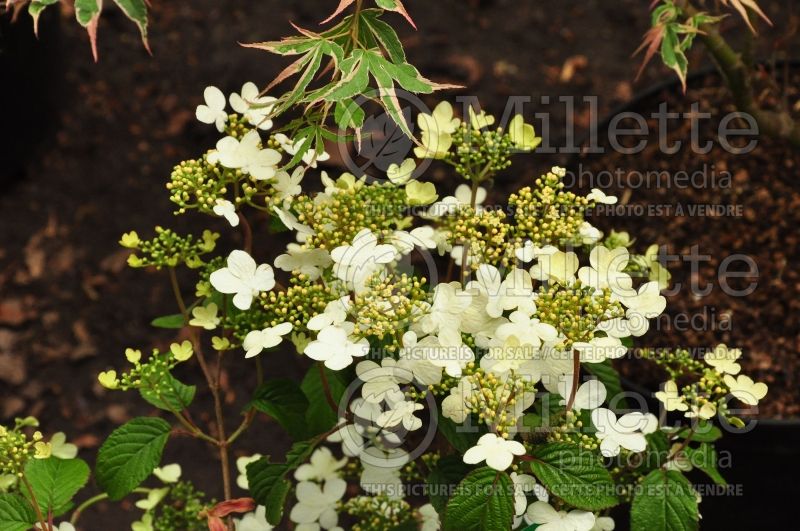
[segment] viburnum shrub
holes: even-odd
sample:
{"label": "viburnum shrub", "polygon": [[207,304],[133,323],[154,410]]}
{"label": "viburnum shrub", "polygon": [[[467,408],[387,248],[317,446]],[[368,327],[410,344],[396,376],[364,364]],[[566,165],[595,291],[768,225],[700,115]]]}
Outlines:
{"label": "viburnum shrub", "polygon": [[[207,87],[196,118],[220,131],[215,148],[177,165],[165,185],[178,215],[200,214],[241,234],[242,248],[219,251],[217,232],[187,235],[159,227],[146,236],[131,231],[121,237],[131,267],[160,269],[170,277],[179,313],[154,319],[155,327],[183,329],[183,338],[166,349],[144,352],[144,337],[98,377],[109,392],[133,392],[164,413],[160,417],[137,417],[116,429],[100,447],[93,473],[99,492],[72,501],[87,483],[91,470],[61,433],[43,436],[35,419],[22,419],[0,431],[0,529],[70,529],[95,502],[132,498],[141,515],[132,530],[268,530],[281,525],[299,530],[522,529],[590,531],[614,529],[615,507],[629,505],[634,530],[692,529],[698,527],[700,499],[684,473],[695,467],[722,485],[714,444],[724,426],[743,426],[728,401],[754,405],[766,394],[766,386],[740,374],[740,351],[721,345],[705,350],[640,350],[669,376],[659,392],[660,418],[625,394],[614,366],[665,308],[669,272],[658,262],[658,246],[642,247],[624,232],[603,234],[585,219],[589,208],[618,201],[596,189],[584,197],[565,188],[565,169],[556,167],[511,194],[504,209],[487,205],[487,188],[501,178],[515,156],[530,156],[541,140],[520,114],[501,122],[471,106],[460,116],[447,101],[418,114],[413,156],[376,175],[328,174],[317,167],[332,148],[366,140],[362,128],[370,104],[378,104],[402,133],[412,134],[399,99],[440,89],[409,64],[385,11],[406,12],[398,0],[376,0],[378,8],[343,0],[332,19],[352,11],[320,33],[304,30],[285,40],[250,45],[294,59],[270,87],[295,79],[290,91],[273,98],[250,83],[227,97],[216,87]],[[209,497],[181,478],[181,463],[161,463],[164,446],[178,433],[218,452],[220,489]],[[241,448],[240,438],[260,416],[268,416],[295,441],[285,455],[261,456],[273,446]],[[234,382],[239,394],[252,385],[246,410],[230,409],[222,395],[220,377],[226,366],[247,364],[257,381]],[[274,378],[273,352],[291,348],[307,371],[302,381]],[[194,422],[193,399],[206,391],[214,401],[214,421],[209,429]],[[424,177],[431,160],[452,170],[446,196]],[[184,384],[173,373],[183,363],[199,369],[209,389]],[[251,220],[270,218],[271,233],[252,231]],[[292,243],[271,257],[277,238],[286,230]],[[191,289],[178,283],[178,269],[195,279]]]}

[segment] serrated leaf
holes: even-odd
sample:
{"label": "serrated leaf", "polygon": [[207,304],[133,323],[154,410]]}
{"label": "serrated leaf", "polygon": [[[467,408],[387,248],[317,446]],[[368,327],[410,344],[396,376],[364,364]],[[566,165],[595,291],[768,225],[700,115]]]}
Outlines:
{"label": "serrated leaf", "polygon": [[74,6],[76,18],[81,25],[86,29],[89,36],[93,57],[96,63],[98,59],[97,40],[97,30],[100,14],[102,10],[102,0],[75,0]]}
{"label": "serrated leaf", "polygon": [[355,0],[340,0],[339,4],[334,12],[321,23],[324,24],[328,22],[344,11],[348,6],[352,4]]}
{"label": "serrated leaf", "polygon": [[287,379],[277,379],[263,383],[256,391],[251,401],[250,406],[273,417],[293,438],[300,439],[304,437],[306,430],[305,415],[309,406],[309,402],[302,390],[295,382]]}
{"label": "serrated leaf", "polygon": [[112,500],[119,500],[129,493],[148,477],[161,460],[162,453],[170,433],[171,425],[162,419],[153,417],[139,417],[130,421],[114,431],[103,444],[99,451],[95,471],[97,482]]}
{"label": "serrated leaf", "polygon": [[39,17],[42,11],[47,7],[56,3],[61,0],[33,0],[28,7],[28,11],[33,19],[34,27],[34,33],[38,38],[38,23]]}
{"label": "serrated leaf", "polygon": [[[338,421],[338,413],[331,408],[326,395],[320,372],[321,365],[314,364],[308,371],[301,384],[301,389],[307,400],[308,406],[305,415],[306,436],[310,437],[324,432],[332,428]],[[346,389],[346,385],[342,381],[337,372],[323,367],[333,401],[338,405]]]}
{"label": "serrated leaf", "polygon": [[56,517],[61,515],[68,508],[73,497],[88,481],[90,470],[88,465],[82,459],[61,459],[54,457],[44,459],[35,459],[28,461],[25,467],[25,476],[31,486],[43,514],[51,513]]}
{"label": "serrated leaf", "polygon": [[128,18],[136,24],[139,29],[144,47],[150,52],[149,44],[147,38],[147,29],[148,25],[147,10],[147,6],[145,0],[113,0],[117,5],[125,14]]}
{"label": "serrated leaf", "polygon": [[722,431],[710,421],[699,420],[693,430],[689,428],[684,428],[677,432],[677,437],[684,438],[691,436],[691,441],[702,442],[714,442],[722,437]]}
{"label": "serrated leaf", "polygon": [[4,531],[26,531],[33,527],[36,520],[36,515],[33,506],[25,499],[19,495],[6,493],[0,493],[0,528]]}
{"label": "serrated leaf", "polygon": [[152,320],[150,324],[155,327],[159,328],[172,329],[178,329],[182,328],[185,324],[185,320],[183,314],[172,314],[158,317]]}
{"label": "serrated leaf", "polygon": [[698,512],[697,501],[691,484],[680,472],[657,469],[648,474],[638,486],[631,507],[631,531],[690,531],[698,529]]}
{"label": "serrated leaf", "polygon": [[454,491],[454,487],[466,476],[469,471],[469,467],[464,463],[460,455],[449,455],[441,458],[427,477],[426,482],[429,498],[431,503],[439,514],[444,513],[452,491]]}
{"label": "serrated leaf", "polygon": [[168,372],[160,374],[152,375],[151,379],[143,379],[142,387],[140,387],[140,393],[144,400],[156,407],[166,411],[179,412],[187,408],[193,400],[196,392],[196,386],[184,384],[178,380]]}
{"label": "serrated leaf", "polygon": [[488,467],[482,467],[469,474],[459,485],[447,505],[444,515],[443,527],[444,531],[493,530],[510,529],[513,521],[514,511],[514,490],[512,481],[506,473],[497,471]]}
{"label": "serrated leaf", "polygon": [[388,24],[378,18],[378,13],[372,10],[368,10],[361,13],[361,19],[367,26],[371,30],[372,34],[386,52],[393,63],[401,64],[406,62],[406,56],[401,42],[395,30]]}
{"label": "serrated leaf", "polygon": [[717,468],[717,455],[716,451],[712,445],[703,442],[699,447],[695,448],[688,447],[683,450],[691,465],[702,471],[714,482],[719,485],[726,485],[728,484]]}
{"label": "serrated leaf", "polygon": [[607,390],[607,398],[606,402],[610,405],[614,397],[618,396],[620,397],[615,403],[615,409],[628,409],[628,403],[626,399],[621,396],[623,392],[622,386],[620,380],[619,374],[613,366],[611,359],[607,359],[600,363],[589,363],[582,365],[586,370],[597,377]]}
{"label": "serrated leaf", "polygon": [[279,524],[281,520],[286,502],[287,497],[292,487],[292,483],[288,479],[283,479],[276,482],[271,491],[265,507],[267,520],[270,524],[275,525]]}
{"label": "serrated leaf", "polygon": [[287,487],[286,475],[308,459],[314,445],[307,441],[303,441],[294,444],[287,454],[286,463],[271,463],[269,456],[263,457],[247,466],[246,471],[250,493],[258,505],[264,505],[267,509],[266,513],[268,522],[276,527],[282,518],[285,501],[291,484]]}
{"label": "serrated leaf", "polygon": [[334,108],[334,119],[337,125],[342,129],[346,129],[350,128],[357,129],[361,128],[364,124],[365,114],[364,110],[355,102],[351,100],[339,101]]}
{"label": "serrated leaf", "polygon": [[611,507],[618,504],[619,500],[614,494],[615,490],[613,481],[608,471],[604,468],[597,455],[568,443],[550,443],[536,448],[533,454],[533,459],[530,463],[531,470],[546,488],[552,493],[576,508],[594,511]]}
{"label": "serrated leaf", "polygon": [[479,430],[474,427],[464,426],[457,424],[453,421],[440,415],[438,419],[438,431],[443,434],[450,444],[458,451],[463,454],[470,448],[476,445],[480,435]]}
{"label": "serrated leaf", "polygon": [[416,29],[416,25],[403,5],[402,0],[376,0],[376,5],[382,8],[387,10],[396,12],[400,14]]}

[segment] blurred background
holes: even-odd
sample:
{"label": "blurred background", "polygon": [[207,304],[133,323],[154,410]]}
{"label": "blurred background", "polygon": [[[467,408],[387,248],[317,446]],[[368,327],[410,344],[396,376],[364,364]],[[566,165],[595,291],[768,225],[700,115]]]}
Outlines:
{"label": "blurred background", "polygon": [[[99,63],[93,63],[87,36],[67,8],[43,13],[37,41],[26,13],[13,25],[7,16],[0,21],[0,373],[0,422],[27,415],[38,416],[45,432],[63,431],[83,449],[95,449],[116,425],[151,411],[132,394],[110,393],[96,383],[96,373],[120,364],[125,347],[168,346],[175,333],[149,327],[151,318],[175,312],[165,274],[126,268],[127,253],[116,242],[129,229],[148,236],[156,224],[187,230],[210,225],[225,232],[225,221],[191,216],[176,218],[164,187],[173,166],[214,146],[218,133],[193,117],[205,86],[214,84],[229,94],[248,80],[264,87],[287,63],[267,53],[236,44],[274,39],[292,32],[289,21],[312,29],[334,9],[336,1],[152,0],[149,34],[153,57],[142,48],[137,29],[114,7],[103,12],[99,29]],[[673,281],[715,282],[720,260],[736,251],[753,257],[759,268],[757,289],[749,297],[735,298],[716,290],[700,299],[684,291],[670,297],[669,314],[701,315],[698,327],[686,331],[667,326],[652,331],[641,343],[658,346],[712,346],[721,341],[744,349],[744,370],[771,388],[758,414],[764,424],[748,435],[733,435],[724,447],[734,451],[729,481],[742,483],[744,500],[711,496],[700,505],[708,529],[731,528],[722,522],[780,524],[781,513],[764,514],[763,502],[783,499],[782,491],[791,479],[782,463],[797,456],[800,364],[800,278],[798,272],[800,200],[797,152],[780,143],[762,139],[754,152],[742,157],[716,150],[701,157],[685,150],[668,157],[650,150],[635,156],[585,156],[537,153],[515,159],[515,165],[497,180],[489,201],[504,202],[507,195],[556,163],[596,170],[698,169],[706,166],[733,176],[727,186],[684,190],[633,190],[627,192],[630,204],[742,204],[741,216],[695,219],[680,215],[591,221],[604,229],[628,230],[645,246],[657,242],[680,254],[695,246],[712,258],[693,273],[683,264],[672,265]],[[715,75],[694,78],[686,97],[680,96],[671,73],[655,61],[634,84],[639,61],[630,57],[649,26],[648,2],[584,0],[522,2],[509,0],[406,1],[419,31],[393,16],[411,61],[429,78],[469,87],[440,97],[475,94],[489,111],[501,114],[510,95],[531,96],[527,111],[549,113],[549,130],[536,129],[558,147],[569,135],[583,139],[593,116],[582,96],[597,96],[596,119],[623,107],[649,114],[664,100],[682,110],[698,100],[713,117],[703,133],[714,141],[716,118],[732,109]],[[777,25],[772,31],[763,25],[757,54],[764,59],[800,59],[793,2],[765,1],[760,4]],[[185,474],[216,497],[221,488],[201,475],[204,464],[215,467],[211,453],[193,440],[170,443],[168,457],[189,451],[198,466]],[[289,441],[263,420],[243,444],[255,453],[281,452]],[[103,505],[85,516],[85,530],[120,528],[133,514]],[[292,352],[280,352],[266,364],[273,375],[301,376],[307,363]],[[233,364],[225,379],[226,399],[232,406],[246,399],[239,382],[249,379],[247,366]],[[256,245],[277,255],[284,244],[270,239],[265,219],[256,224]],[[624,375],[652,387],[662,379],[632,360]],[[452,192],[457,183],[435,165],[430,177],[441,191]],[[800,71],[789,63],[786,96],[797,102]],[[558,102],[560,96],[576,96],[574,113]],[[692,56],[694,71],[709,66],[701,53]],[[328,170],[341,171],[334,156]],[[767,485],[757,466],[771,477]],[[606,189],[625,196],[625,189]]]}

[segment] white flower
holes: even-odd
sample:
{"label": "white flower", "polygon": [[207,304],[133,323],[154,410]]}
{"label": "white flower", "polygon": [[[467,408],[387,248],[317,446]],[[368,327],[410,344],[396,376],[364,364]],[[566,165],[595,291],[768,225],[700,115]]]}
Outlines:
{"label": "white flower", "polygon": [[387,170],[387,176],[391,183],[397,186],[402,186],[412,179],[413,173],[416,168],[416,162],[411,158],[405,160],[399,165],[395,163],[390,164]]}
{"label": "white flower", "polygon": [[271,348],[281,343],[284,335],[291,333],[293,326],[288,322],[284,322],[272,327],[268,327],[261,330],[254,330],[249,332],[245,337],[243,343],[243,347],[246,352],[245,358],[255,357],[262,352],[262,350]]}
{"label": "white flower", "polygon": [[576,272],[579,266],[579,260],[577,254],[573,252],[563,252],[552,246],[544,246],[537,254],[538,263],[531,268],[530,273],[533,278],[542,281],[554,281],[564,284],[574,281]]}
{"label": "white flower", "polygon": [[319,331],[329,326],[340,326],[346,321],[350,305],[350,296],[344,296],[338,299],[328,302],[323,313],[316,315],[309,320],[306,326],[310,330]]}
{"label": "white flower", "polygon": [[215,156],[211,157],[212,162],[218,162],[227,168],[240,169],[257,180],[268,180],[273,178],[277,171],[277,166],[281,159],[280,153],[272,148],[263,149],[259,147],[261,140],[257,131],[251,130],[243,136],[241,140],[228,136],[218,141]]}
{"label": "white flower", "polygon": [[536,501],[528,507],[525,516],[525,521],[529,524],[538,524],[537,531],[591,531],[595,524],[595,517],[593,513],[581,510],[563,511],[556,511],[552,506],[545,502],[541,501]]}
{"label": "white flower", "polygon": [[627,307],[637,313],[641,314],[648,319],[656,317],[662,313],[666,306],[666,299],[660,293],[659,285],[657,281],[651,281],[640,286],[636,295],[620,297],[621,302]]}
{"label": "white flower", "polygon": [[266,510],[265,506],[258,505],[254,511],[246,514],[240,519],[234,519],[235,531],[271,531],[275,528],[269,524],[266,518]]}
{"label": "white flower", "polygon": [[302,242],[306,240],[308,236],[316,234],[315,230],[309,226],[299,222],[296,216],[286,209],[281,209],[274,205],[273,210],[285,226],[289,229],[297,232],[297,239]]}
{"label": "white flower", "polygon": [[403,395],[398,384],[410,382],[413,376],[411,372],[399,366],[397,361],[392,358],[383,358],[380,365],[370,360],[360,362],[356,367],[356,374],[364,383],[361,390],[362,396],[367,402],[376,403],[391,400],[402,400]]}
{"label": "white flower", "polygon": [[436,365],[418,352],[416,348],[418,344],[416,332],[409,331],[402,335],[403,348],[399,351],[398,366],[412,374],[414,379],[419,383],[425,386],[434,385],[438,385],[442,379],[442,367]]}
{"label": "white flower", "polygon": [[598,229],[592,225],[588,222],[584,221],[579,227],[578,233],[581,238],[581,242],[585,245],[592,245],[598,242],[603,237],[603,233]]}
{"label": "white flower", "polygon": [[226,106],[225,97],[221,90],[213,86],[208,86],[204,91],[204,96],[205,104],[199,105],[196,109],[196,117],[200,122],[208,124],[215,124],[218,131],[220,132],[224,131],[226,123],[228,119],[228,115],[225,109]]}
{"label": "white flower", "polygon": [[513,471],[509,476],[513,483],[515,502],[514,500],[515,515],[519,516],[525,513],[528,505],[526,492],[534,492],[536,496],[539,500],[547,502],[550,497],[545,488],[538,484],[533,476],[526,474],[519,474]]}
{"label": "white flower", "polygon": [[402,424],[403,428],[408,431],[414,431],[422,428],[422,420],[415,416],[414,413],[424,409],[424,405],[411,401],[400,400],[399,402],[391,403],[391,408],[380,415],[377,420],[377,424],[383,428],[392,428]]}
{"label": "white flower", "polygon": [[699,418],[703,419],[708,420],[712,418],[716,415],[717,409],[715,404],[710,402],[705,402],[700,406],[693,404],[690,408],[690,410],[685,413],[685,417],[690,418]]}
{"label": "white flower", "polygon": [[741,370],[741,366],[736,362],[742,354],[740,349],[729,349],[725,344],[719,344],[713,351],[704,353],[704,359],[706,363],[714,368],[718,373],[723,374],[727,373],[733,375],[737,375]]}
{"label": "white flower", "polygon": [[613,337],[596,337],[587,342],[577,342],[573,343],[573,349],[579,352],[581,362],[588,363],[601,363],[607,359],[616,359],[624,356],[628,348],[624,346],[619,338]]}
{"label": "white flower", "polygon": [[153,470],[153,474],[164,483],[176,483],[180,479],[182,472],[180,464],[174,463],[162,467],[158,467]]}
{"label": "white flower", "polygon": [[245,310],[249,309],[253,298],[263,291],[269,291],[275,286],[274,273],[271,267],[266,264],[258,265],[249,254],[241,250],[233,250],[227,258],[227,267],[214,271],[210,276],[210,281],[213,287],[222,294],[234,294],[233,303],[238,309]]}
{"label": "white flower", "polygon": [[390,243],[403,255],[410,253],[416,247],[427,249],[434,249],[438,248],[439,243],[436,238],[436,231],[433,227],[427,226],[420,226],[408,232],[400,230],[394,232],[390,238]]}
{"label": "white flower", "polygon": [[528,345],[537,347],[543,342],[550,342],[556,340],[558,336],[558,332],[552,325],[540,322],[539,319],[532,318],[523,311],[514,311],[509,317],[509,321],[498,326],[495,333],[496,337],[503,339],[514,336],[518,339],[521,345]]}
{"label": "white flower", "polygon": [[335,527],[338,522],[338,516],[336,509],[339,500],[344,496],[347,485],[344,480],[337,478],[326,480],[323,487],[313,482],[303,481],[297,484],[296,493],[298,504],[293,507],[290,513],[290,520],[298,524],[308,524],[317,523],[326,530]]}
{"label": "white flower", "polygon": [[469,377],[462,377],[457,386],[450,389],[450,393],[442,402],[441,411],[442,415],[458,424],[462,424],[471,412],[471,405],[470,400],[477,388],[475,384],[470,381]]}
{"label": "white flower", "polygon": [[605,332],[608,336],[616,338],[624,338],[632,336],[639,337],[645,334],[649,328],[649,321],[647,317],[633,310],[628,309],[625,317],[619,317],[611,319],[607,319],[597,324],[594,330]]}
{"label": "white flower", "polygon": [[[75,527],[69,522],[65,521],[66,522],[62,522],[54,527],[52,526],[48,526],[48,530],[53,531],[76,531]],[[40,523],[37,522],[33,527],[38,531],[42,530]]]}
{"label": "white flower", "polygon": [[295,471],[294,476],[297,481],[316,481],[320,482],[339,477],[339,470],[347,464],[347,458],[335,459],[330,450],[326,447],[318,447],[312,454],[308,463],[303,464]]}
{"label": "white flower", "polygon": [[271,104],[275,102],[277,98],[266,96],[260,96],[257,86],[252,82],[246,82],[242,87],[241,94],[232,93],[229,98],[230,104],[234,111],[245,117],[250,124],[263,130],[268,130],[272,128],[273,121],[265,118],[271,112],[272,108]]}
{"label": "white flower", "polygon": [[420,507],[417,511],[422,521],[421,524],[420,531],[438,531],[441,526],[440,518],[436,510],[432,504],[428,503]]}
{"label": "white flower", "polygon": [[287,200],[299,195],[302,191],[301,183],[305,173],[305,168],[299,166],[290,174],[286,171],[282,170],[277,172],[275,180],[272,185],[276,191],[275,200],[279,202]]}
{"label": "white flower", "polygon": [[613,531],[615,528],[615,522],[612,517],[604,516],[597,516],[594,525],[590,531]]}
{"label": "white flower", "polygon": [[500,317],[504,311],[518,309],[531,315],[537,310],[533,300],[533,293],[532,280],[527,271],[516,268],[511,269],[506,278],[501,281],[501,274],[496,267],[486,264],[481,264],[476,272],[476,280],[468,284],[468,288],[475,287],[488,298],[485,308],[487,314],[493,318]]}
{"label": "white flower", "polygon": [[197,306],[192,309],[192,314],[193,318],[189,321],[189,325],[194,326],[201,327],[207,330],[212,330],[216,328],[222,320],[218,315],[218,308],[217,304],[212,302],[205,306]]}
{"label": "white flower", "polygon": [[403,498],[403,482],[399,472],[409,461],[409,455],[404,450],[397,448],[385,451],[375,446],[370,446],[360,456],[363,469],[360,479],[360,487],[370,494],[385,494],[391,498]]}
{"label": "white flower", "polygon": [[328,252],[323,249],[314,248],[310,249],[294,243],[287,244],[287,253],[278,256],[275,260],[274,265],[281,270],[289,272],[296,272],[308,276],[310,281],[317,280],[321,275],[323,270],[331,264],[332,260]]}
{"label": "white flower", "polygon": [[419,113],[418,118],[418,124],[422,133],[420,141],[421,145],[415,148],[415,155],[419,158],[441,158],[447,153],[452,145],[452,135],[460,124],[460,120],[453,117],[453,110],[449,102],[443,101],[438,104],[431,114]]}
{"label": "white flower", "polygon": [[597,430],[596,436],[601,442],[600,449],[603,456],[610,457],[618,455],[621,447],[634,452],[641,452],[645,450],[647,444],[645,434],[651,433],[657,429],[658,421],[654,415],[637,412],[628,413],[617,419],[616,415],[610,410],[605,408],[597,408],[591,412],[591,419]]}
{"label": "white flower", "polygon": [[629,261],[629,253],[626,247],[621,247],[611,250],[601,245],[594,247],[590,253],[590,261],[591,267],[582,267],[578,272],[578,277],[582,283],[600,290],[604,288],[610,288],[613,297],[622,296],[629,296],[636,295],[632,288],[632,278],[628,274],[623,272]]}
{"label": "white flower", "polygon": [[434,288],[432,305],[428,313],[422,317],[420,324],[423,331],[427,334],[431,334],[445,328],[459,328],[463,314],[472,303],[472,295],[467,291],[463,291],[459,282],[439,283]]}
{"label": "white flower", "polygon": [[733,396],[748,405],[756,405],[758,401],[766,396],[769,387],[763,383],[755,383],[750,377],[743,375],[739,375],[735,380],[733,376],[726,374],[724,377],[724,381]]}
{"label": "white flower", "polygon": [[340,370],[352,364],[354,357],[363,357],[369,353],[369,343],[365,337],[354,341],[348,336],[348,332],[343,328],[335,326],[328,326],[320,331],[316,339],[308,344],[304,350],[304,354],[315,360],[324,362],[325,366],[332,370]]}
{"label": "white flower", "polygon": [[149,511],[157,506],[164,498],[168,493],[170,489],[169,487],[165,487],[158,489],[153,489],[149,491],[146,498],[138,500],[135,504],[136,507],[144,510]]}
{"label": "white flower", "polygon": [[[572,407],[576,411],[595,409],[601,405],[605,401],[607,394],[606,388],[602,382],[593,379],[585,382],[579,386],[576,392]],[[572,374],[559,382],[559,393],[563,398],[561,405],[567,404],[569,400],[572,383]]]}
{"label": "white flower", "polygon": [[333,272],[340,279],[352,284],[358,292],[368,277],[396,258],[397,252],[394,246],[387,244],[379,244],[376,236],[368,229],[363,229],[356,234],[350,244],[337,247],[331,251],[331,257],[334,262]]}
{"label": "white flower", "polygon": [[525,454],[525,448],[520,442],[512,440],[507,440],[492,433],[488,433],[481,436],[476,445],[467,450],[463,457],[463,461],[468,464],[475,464],[485,460],[487,465],[495,470],[502,471],[507,469],[512,464],[514,456],[520,456]]}
{"label": "white flower", "polygon": [[239,225],[240,220],[234,205],[230,201],[223,199],[217,199],[212,210],[217,216],[224,217],[229,222],[232,227],[235,227]]}
{"label": "white flower", "polygon": [[688,407],[683,398],[678,391],[678,387],[675,381],[670,380],[670,381],[665,382],[663,391],[659,391],[655,393],[655,397],[664,404],[666,411],[686,411]]}
{"label": "white flower", "polygon": [[541,248],[536,247],[531,240],[526,240],[522,247],[515,249],[515,256],[523,263],[527,263],[533,261],[536,256],[541,252]]}
{"label": "white flower", "polygon": [[237,485],[244,490],[249,490],[249,487],[246,470],[248,465],[258,460],[262,457],[261,454],[255,454],[251,456],[241,457],[236,460],[236,464],[239,474],[237,477]]}
{"label": "white flower", "polygon": [[609,205],[617,203],[618,199],[616,196],[610,196],[605,194],[602,190],[593,187],[592,191],[585,197],[590,201],[594,201],[596,203],[608,204]]}
{"label": "white flower", "polygon": [[51,449],[51,455],[61,459],[72,459],[76,457],[78,452],[76,444],[68,443],[64,432],[55,432],[52,436],[49,442]]}

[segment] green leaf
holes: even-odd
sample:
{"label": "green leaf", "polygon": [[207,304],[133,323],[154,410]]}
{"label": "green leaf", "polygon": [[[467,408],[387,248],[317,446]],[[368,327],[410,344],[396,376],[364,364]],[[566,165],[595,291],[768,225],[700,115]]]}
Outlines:
{"label": "green leaf", "polygon": [[33,19],[34,25],[34,32],[38,37],[38,23],[39,17],[42,11],[47,7],[60,1],[61,0],[33,0],[28,7],[28,11]]}
{"label": "green leaf", "polygon": [[604,468],[597,455],[569,443],[550,443],[536,448],[533,454],[534,460],[530,462],[531,470],[551,493],[577,508],[592,511],[604,509],[618,504],[619,500],[615,495],[615,487],[609,472]]}
{"label": "green leaf", "polygon": [[379,19],[379,13],[372,10],[366,10],[361,13],[361,19],[371,31],[375,38],[385,50],[391,61],[398,64],[405,63],[406,59],[405,52],[396,32],[389,24]]}
{"label": "green leaf", "polygon": [[178,329],[183,328],[185,324],[185,320],[183,314],[174,314],[158,317],[152,320],[150,324],[155,327],[159,328],[172,329]]}
{"label": "green leaf", "polygon": [[97,482],[112,500],[119,500],[129,493],[148,477],[161,460],[162,453],[170,433],[171,425],[162,419],[153,417],[139,417],[130,421],[114,431],[103,444],[99,451],[95,471]]}
{"label": "green leaf", "polygon": [[639,485],[633,500],[631,508],[631,531],[690,531],[698,529],[698,510],[696,498],[691,484],[680,472],[658,469],[649,473]]}
{"label": "green leaf", "polygon": [[99,16],[102,9],[102,0],[75,0],[75,10],[76,18],[83,27],[87,27],[94,20]]}
{"label": "green leaf", "polygon": [[4,531],[26,531],[33,527],[36,520],[36,515],[33,507],[28,501],[19,495],[6,493],[0,493],[0,528]]}
{"label": "green leaf", "polygon": [[721,430],[710,422],[702,420],[703,421],[698,421],[692,432],[690,428],[684,428],[677,433],[677,436],[684,439],[691,434],[691,440],[698,442],[713,442],[721,438],[722,434]]}
{"label": "green leaf", "polygon": [[256,391],[250,405],[256,409],[271,416],[295,439],[302,439],[306,433],[305,416],[310,403],[299,386],[291,380],[285,379],[275,379],[263,383]]}
{"label": "green leaf", "polygon": [[147,28],[148,24],[147,13],[147,6],[144,0],[114,0],[127,17],[135,23],[139,29],[144,46],[149,52],[149,47],[147,39]]}
{"label": "green leaf", "polygon": [[600,363],[587,363],[582,365],[587,371],[596,376],[601,383],[603,383],[607,391],[607,398],[606,402],[611,406],[613,397],[621,397],[614,403],[614,410],[628,409],[628,403],[626,399],[622,397],[623,390],[620,380],[619,374],[612,364],[611,359],[607,359]]}
{"label": "green leaf", "polygon": [[356,129],[361,128],[363,125],[365,117],[365,113],[363,109],[352,100],[338,101],[334,109],[334,118],[336,123],[340,128],[345,129],[351,128]]}
{"label": "green leaf", "polygon": [[458,451],[463,454],[470,448],[476,445],[477,441],[481,434],[475,426],[466,426],[460,425],[445,417],[439,415],[438,420],[438,431],[443,434],[450,444]]}
{"label": "green leaf", "polygon": [[688,447],[684,449],[684,453],[694,467],[702,471],[718,485],[727,485],[727,482],[717,469],[717,455],[716,451],[712,445],[703,442],[699,447],[695,448]]}
{"label": "green leaf", "polygon": [[657,431],[646,435],[647,443],[646,458],[645,460],[646,470],[657,468],[663,464],[670,453],[670,443],[666,434],[662,430]]}
{"label": "green leaf", "polygon": [[286,479],[281,479],[274,484],[271,490],[265,506],[267,520],[270,524],[275,525],[279,524],[282,518],[286,502],[287,497],[292,487],[292,483]]}
{"label": "green leaf", "polygon": [[310,437],[324,432],[332,428],[338,421],[338,413],[331,408],[326,395],[320,372],[321,366],[326,378],[331,395],[335,403],[339,404],[346,390],[346,386],[337,372],[326,368],[316,363],[308,371],[301,384],[301,389],[307,400],[308,405],[305,415],[306,436]]}
{"label": "green leaf", "polygon": [[426,482],[431,503],[439,514],[444,514],[451,493],[455,489],[452,487],[456,485],[469,473],[469,468],[463,461],[461,455],[449,455],[441,458],[428,476]]}
{"label": "green leaf", "polygon": [[43,514],[52,512],[53,516],[59,516],[67,510],[74,495],[85,485],[88,480],[90,472],[89,466],[82,459],[61,459],[54,457],[44,459],[35,459],[28,461],[25,467],[25,476],[30,484]]}
{"label": "green leaf", "polygon": [[140,389],[140,393],[144,400],[156,407],[166,411],[179,412],[187,408],[192,402],[196,392],[196,386],[184,384],[175,378],[168,372],[154,374],[149,378],[144,378]]}
{"label": "green leaf", "polygon": [[514,490],[512,481],[506,473],[497,471],[488,467],[482,467],[472,472],[461,482],[447,505],[444,517],[443,527],[444,531],[456,530],[460,531],[475,530],[493,530],[510,529],[513,521],[514,511]]}

